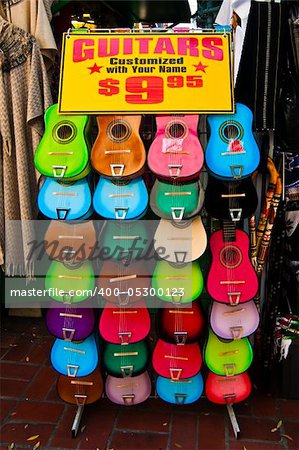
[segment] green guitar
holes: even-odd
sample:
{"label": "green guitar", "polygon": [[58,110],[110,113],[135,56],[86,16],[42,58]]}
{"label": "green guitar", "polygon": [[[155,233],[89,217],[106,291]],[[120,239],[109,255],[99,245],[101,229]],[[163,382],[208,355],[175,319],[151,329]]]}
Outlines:
{"label": "green guitar", "polygon": [[182,265],[172,264],[166,261],[162,260],[157,262],[152,278],[152,286],[155,290],[155,295],[162,300],[169,302],[181,304],[191,302],[199,297],[203,288],[203,277],[199,263],[196,261]]}
{"label": "green guitar", "polygon": [[117,377],[126,377],[139,375],[145,371],[149,361],[149,351],[148,346],[145,340],[143,340],[136,343],[125,345],[107,343],[104,352],[103,359],[106,370],[108,374]]}
{"label": "green guitar", "polygon": [[45,132],[37,148],[34,159],[35,166],[39,172],[46,176],[69,181],[73,181],[84,178],[89,172],[91,168],[89,161],[90,145],[88,137],[90,126],[90,121],[88,115],[75,115],[67,116],[58,114],[58,106],[55,104],[48,108],[45,114]]}
{"label": "green guitar", "polygon": [[198,179],[190,183],[181,184],[177,183],[172,183],[164,181],[156,180],[150,194],[150,205],[155,214],[164,219],[183,220],[191,218],[199,212],[203,204],[204,198],[204,192]]}
{"label": "green guitar", "polygon": [[95,284],[93,267],[90,261],[85,261],[80,267],[71,269],[67,267],[62,263],[57,261],[53,261],[50,266],[46,275],[45,284],[45,288],[48,289],[49,295],[51,297],[55,300],[65,303],[78,303],[92,296]]}
{"label": "green guitar", "polygon": [[252,363],[253,355],[253,351],[248,338],[244,338],[230,341],[220,341],[210,328],[207,342],[204,354],[206,363],[209,369],[217,375],[226,376],[232,376],[240,374],[246,371]]}
{"label": "green guitar", "polygon": [[102,252],[103,258],[99,258],[104,261],[110,259],[116,261],[125,261],[129,262],[136,259],[142,260],[148,251],[152,242],[151,235],[151,231],[148,226],[147,222],[139,220],[112,220],[110,221],[106,221],[102,229],[101,234]]}

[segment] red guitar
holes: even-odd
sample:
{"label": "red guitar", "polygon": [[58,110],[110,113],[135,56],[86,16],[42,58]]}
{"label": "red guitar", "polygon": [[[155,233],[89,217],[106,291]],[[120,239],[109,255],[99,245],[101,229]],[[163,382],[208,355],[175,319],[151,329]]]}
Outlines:
{"label": "red guitar", "polygon": [[146,306],[145,302],[142,300],[132,306],[123,308],[113,307],[108,302],[103,310],[99,324],[99,329],[102,337],[107,341],[111,343],[124,345],[138,342],[146,337],[150,330],[150,316]]}
{"label": "red guitar", "polygon": [[249,239],[246,233],[240,230],[236,230],[234,222],[224,221],[222,230],[213,233],[210,239],[210,246],[212,254],[212,264],[208,275],[207,284],[207,289],[212,298],[217,301],[234,305],[248,301],[254,297],[258,289],[258,280],[256,274],[248,256],[249,246]]}
{"label": "red guitar", "polygon": [[159,339],[155,347],[153,354],[152,361],[154,369],[158,374],[166,378],[170,378],[174,381],[192,377],[200,371],[202,363],[202,357],[199,345],[198,343],[192,343],[183,345],[171,344]]}
{"label": "red guitar", "polygon": [[198,115],[176,115],[170,116],[156,115],[157,129],[156,136],[149,150],[148,157],[148,164],[152,172],[156,174],[158,177],[180,181],[196,178],[201,171],[203,164],[204,156],[202,148],[197,135]]}
{"label": "red guitar", "polygon": [[193,342],[199,338],[203,330],[204,324],[204,317],[197,302],[196,301],[188,304],[176,305],[175,304],[169,308],[163,308],[159,310],[158,323],[158,328],[160,333],[164,340],[172,343],[181,344]]}
{"label": "red guitar", "polygon": [[205,389],[206,395],[208,399],[212,402],[219,404],[231,404],[240,402],[246,399],[250,395],[251,389],[251,381],[246,371],[238,375],[230,376],[221,376],[217,375],[212,372],[209,372],[206,382]]}

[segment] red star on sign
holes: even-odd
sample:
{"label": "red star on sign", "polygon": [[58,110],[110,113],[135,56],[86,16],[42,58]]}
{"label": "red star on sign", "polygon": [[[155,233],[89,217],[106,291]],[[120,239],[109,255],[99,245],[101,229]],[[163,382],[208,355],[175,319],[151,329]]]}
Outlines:
{"label": "red star on sign", "polygon": [[96,63],[91,67],[86,68],[90,70],[90,75],[94,73],[100,73],[100,69],[104,66],[98,66]]}
{"label": "red star on sign", "polygon": [[193,65],[195,68],[196,73],[198,71],[204,71],[202,72],[206,73],[205,69],[209,66],[205,65],[203,65],[200,61],[197,65]]}

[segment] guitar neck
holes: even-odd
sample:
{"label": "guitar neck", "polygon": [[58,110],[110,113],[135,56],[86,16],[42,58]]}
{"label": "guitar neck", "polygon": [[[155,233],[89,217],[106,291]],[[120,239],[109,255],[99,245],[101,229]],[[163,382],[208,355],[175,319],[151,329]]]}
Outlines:
{"label": "guitar neck", "polygon": [[222,222],[223,234],[223,238],[224,242],[232,242],[236,241],[236,227],[235,222],[234,222],[227,220],[223,220]]}

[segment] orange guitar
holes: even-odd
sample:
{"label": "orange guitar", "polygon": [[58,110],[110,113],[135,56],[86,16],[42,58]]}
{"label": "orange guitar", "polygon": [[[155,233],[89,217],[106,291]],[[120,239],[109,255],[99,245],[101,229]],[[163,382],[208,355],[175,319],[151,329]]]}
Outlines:
{"label": "orange guitar", "polygon": [[99,173],[108,177],[118,179],[123,178],[127,179],[135,177],[141,173],[146,161],[146,153],[139,133],[139,129],[141,121],[141,116],[137,115],[126,116],[124,115],[106,115],[97,117],[98,128],[99,130],[98,135],[92,149],[91,160],[93,166]]}

